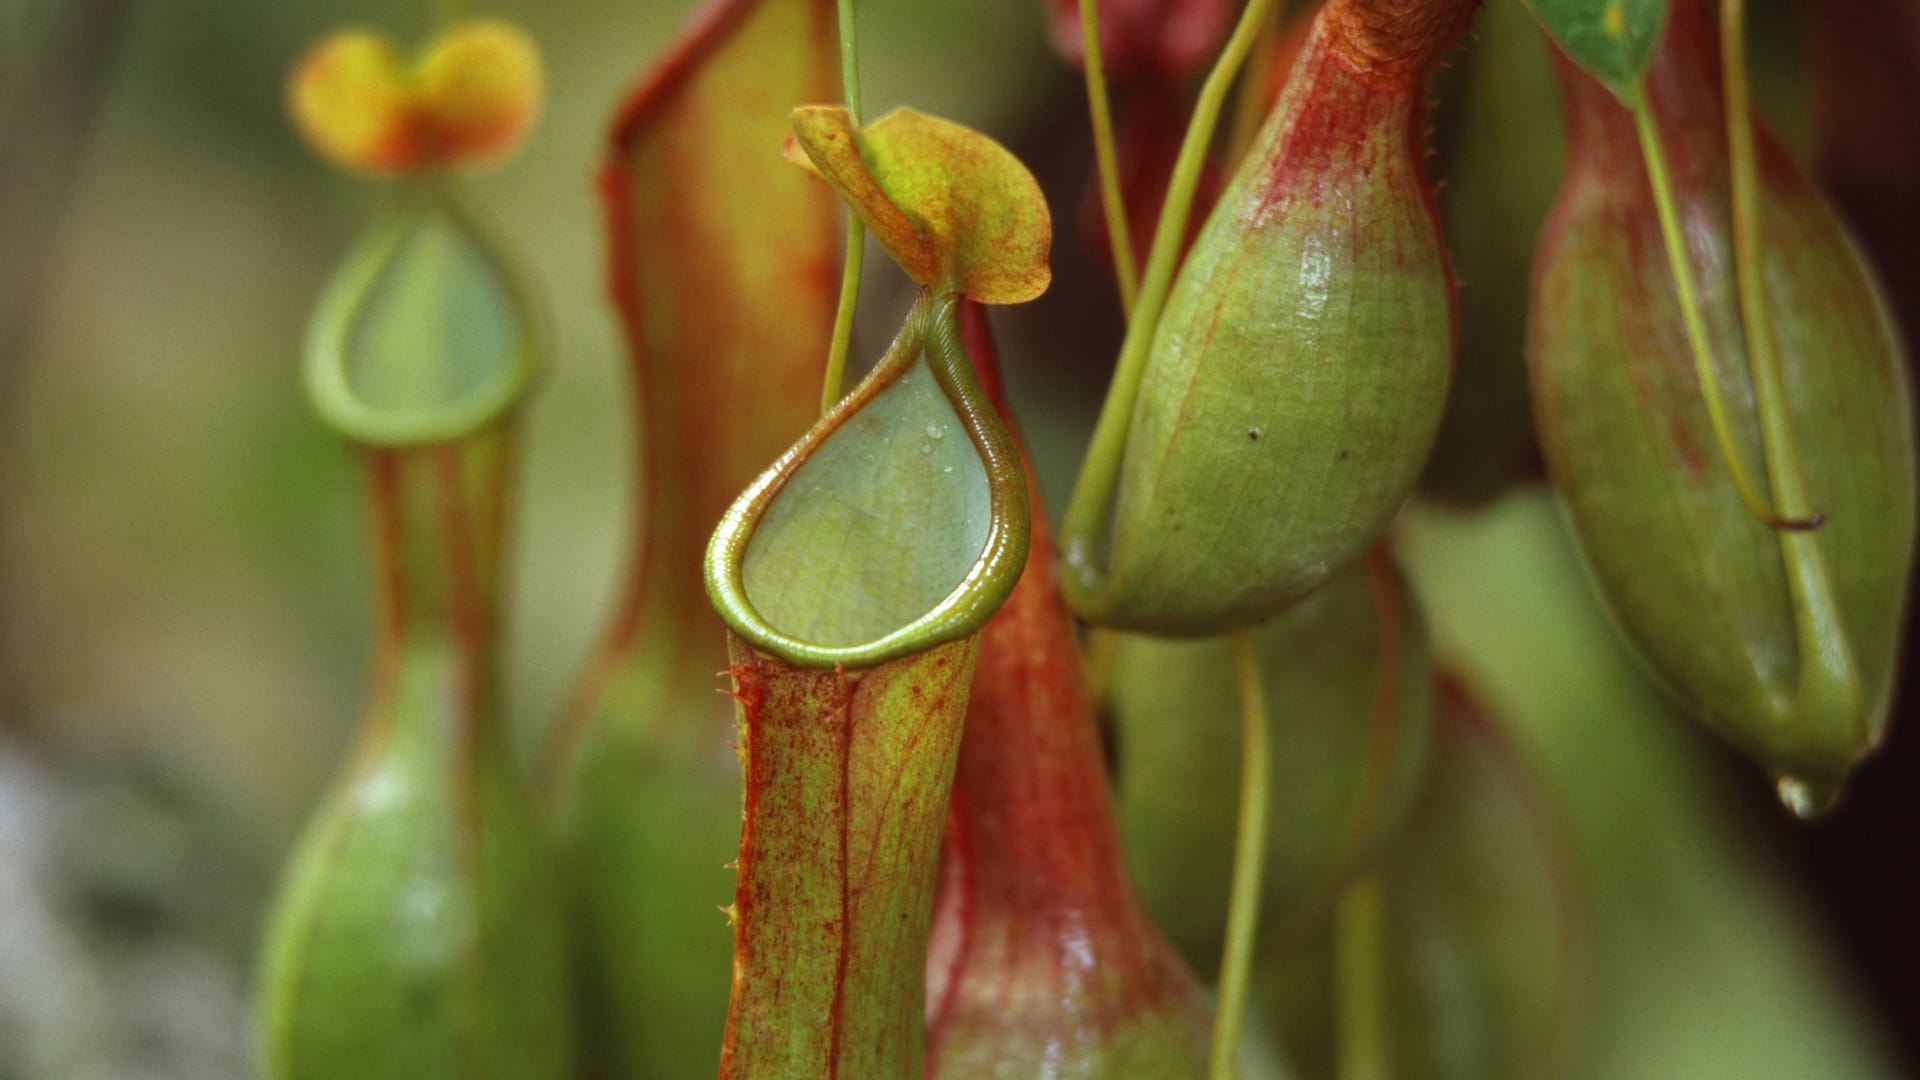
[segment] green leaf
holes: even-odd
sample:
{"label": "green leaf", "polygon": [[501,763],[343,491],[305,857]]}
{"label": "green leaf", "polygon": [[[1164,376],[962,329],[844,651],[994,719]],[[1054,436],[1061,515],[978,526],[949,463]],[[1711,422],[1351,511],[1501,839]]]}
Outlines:
{"label": "green leaf", "polygon": [[829,181],[911,278],[937,291],[958,293],[985,304],[1021,303],[1041,295],[1050,283],[1051,218],[1036,180],[1011,153],[991,138],[963,126],[902,107],[863,128],[856,127],[846,109],[835,106],[809,106],[794,110],[787,157],[812,168]]}
{"label": "green leaf", "polygon": [[1523,0],[1568,57],[1622,98],[1645,69],[1665,19],[1667,0]]}
{"label": "green leaf", "polygon": [[414,445],[447,441],[477,431],[518,404],[537,364],[539,346],[533,309],[507,259],[444,181],[427,181],[406,193],[399,208],[369,231],[341,267],[317,305],[307,342],[306,379],[310,400],[323,419],[350,438],[373,445]]}
{"label": "green leaf", "polygon": [[707,563],[708,588],[717,610],[735,632],[765,651],[808,666],[870,665],[972,634],[998,609],[1019,577],[1027,552],[1029,522],[1025,478],[1013,445],[978,385],[958,339],[954,296],[937,299],[924,293],[895,342],[868,378],[743,494],[715,532]]}

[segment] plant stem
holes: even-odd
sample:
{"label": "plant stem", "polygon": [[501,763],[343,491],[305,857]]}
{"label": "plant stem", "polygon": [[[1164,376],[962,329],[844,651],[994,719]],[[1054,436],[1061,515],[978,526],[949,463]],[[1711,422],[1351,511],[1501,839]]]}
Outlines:
{"label": "plant stem", "polygon": [[1242,709],[1242,781],[1227,925],[1210,1058],[1210,1080],[1232,1080],[1236,1075],[1250,971],[1256,941],[1270,796],[1268,711],[1263,680],[1249,632],[1233,633],[1231,642]]}
{"label": "plant stem", "polygon": [[1391,1074],[1387,1054],[1388,1025],[1384,1013],[1383,959],[1384,897],[1380,879],[1370,874],[1351,882],[1342,892],[1335,915],[1337,1042],[1336,1074],[1342,1080],[1383,1080]]}
{"label": "plant stem", "polygon": [[1267,88],[1273,77],[1274,54],[1277,49],[1286,6],[1283,0],[1274,0],[1271,13],[1264,22],[1239,87],[1225,158],[1225,167],[1230,171],[1236,168],[1253,142],[1266,111]]}
{"label": "plant stem", "polygon": [[466,15],[466,0],[432,0],[433,25],[437,28],[443,28],[451,25]]}
{"label": "plant stem", "polygon": [[[821,411],[827,412],[841,395],[857,303],[863,258],[865,229],[856,215],[848,211],[841,287],[822,390]],[[856,30],[852,0],[837,0],[843,101],[856,127],[861,123]]]}
{"label": "plant stem", "polygon": [[1819,526],[1819,518],[1788,518],[1776,513],[1754,484],[1737,447],[1716,371],[1690,262],[1657,126],[1642,87],[1636,85],[1632,97],[1632,109],[1671,271],[1699,384],[1718,448],[1738,494],[1752,516],[1773,529],[1807,530]]}
{"label": "plant stem", "polygon": [[[1815,536],[1809,534],[1824,521],[1823,513],[1807,513],[1808,502],[1767,315],[1759,249],[1757,182],[1744,73],[1741,11],[1736,1],[1728,9],[1723,24],[1730,165],[1738,285],[1765,463],[1772,486],[1786,510],[1784,518],[1758,499],[1737,456],[1726,421],[1659,138],[1642,87],[1634,88],[1632,107],[1699,378],[1722,455],[1747,508],[1762,523],[1781,531],[1778,536],[1800,654],[1792,700],[1775,699],[1768,706],[1774,714],[1840,718],[1859,728],[1871,722],[1862,710],[1862,687],[1839,606]],[[1795,801],[1822,804],[1833,795],[1830,787],[1815,794],[1806,778],[1787,777],[1802,794]]]}
{"label": "plant stem", "polygon": [[[1726,116],[1736,277],[1742,321],[1768,477],[1782,513],[1813,528],[1825,520],[1822,512],[1812,509],[1794,433],[1765,291],[1760,230],[1758,179],[1744,47],[1744,0],[1722,0],[1723,97]],[[1817,537],[1803,530],[1783,532],[1779,538],[1800,649],[1796,703],[1810,710],[1828,708],[1859,725],[1869,722],[1863,714],[1861,681]],[[1827,796],[1814,796],[1804,780],[1793,782],[1816,805]]]}
{"label": "plant stem", "polygon": [[1083,652],[1083,668],[1085,681],[1096,703],[1102,705],[1110,701],[1110,692],[1120,641],[1119,632],[1099,627],[1088,627]]}
{"label": "plant stem", "polygon": [[1092,599],[1088,594],[1103,591],[1094,553],[1094,542],[1106,519],[1146,362],[1179,258],[1191,204],[1226,94],[1263,25],[1272,0],[1249,0],[1231,37],[1204,83],[1175,164],[1138,295],[1129,322],[1114,375],[1062,525],[1063,588],[1078,601]]}
{"label": "plant stem", "polygon": [[1138,283],[1130,226],[1119,182],[1116,144],[1108,89],[1104,71],[1097,0],[1080,0],[1079,9],[1083,46],[1083,64],[1102,204],[1123,311],[1130,318],[1135,305]]}
{"label": "plant stem", "polygon": [[1744,47],[1744,0],[1722,0],[1722,34],[1724,95],[1728,140],[1735,268],[1748,362],[1751,369],[1771,485],[1784,515],[1818,521],[1823,515],[1811,510],[1790,421],[1771,321],[1767,314],[1759,234],[1757,176]]}

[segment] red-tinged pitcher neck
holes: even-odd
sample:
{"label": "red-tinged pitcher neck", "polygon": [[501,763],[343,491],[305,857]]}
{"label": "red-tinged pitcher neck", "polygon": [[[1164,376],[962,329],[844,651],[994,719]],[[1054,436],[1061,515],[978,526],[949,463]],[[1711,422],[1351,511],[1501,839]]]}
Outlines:
{"label": "red-tinged pitcher neck", "polygon": [[[942,995],[955,993],[973,977],[1005,975],[972,968],[1019,956],[1067,984],[1085,977],[1109,987],[1095,1011],[1110,1016],[1190,991],[1139,908],[1125,868],[1098,729],[1072,624],[1053,584],[1054,550],[1042,515],[1036,515],[1025,572],[1010,598],[983,632],[949,808],[945,852],[933,985]],[[1001,398],[997,354],[982,310],[966,304],[961,311],[962,334],[978,376],[996,400],[1010,429],[1015,425]],[[930,1000],[930,1022],[938,1026],[948,1000]],[[1094,964],[1099,972],[1078,970],[1076,964]]]}
{"label": "red-tinged pitcher neck", "polygon": [[[1255,152],[1263,157],[1263,184],[1271,201],[1316,188],[1326,176],[1344,177],[1353,169],[1373,167],[1382,138],[1401,142],[1416,163],[1420,158],[1419,120],[1424,114],[1424,80],[1429,69],[1455,38],[1451,23],[1429,54],[1390,63],[1368,49],[1385,48],[1363,25],[1353,25],[1363,5],[1335,2],[1322,11],[1296,57],[1271,122],[1282,126],[1269,132]],[[1427,5],[1459,8],[1469,14],[1472,4]]]}
{"label": "red-tinged pitcher neck", "polygon": [[430,650],[450,649],[455,660],[456,700],[448,704],[461,716],[480,722],[492,714],[494,692],[498,562],[504,508],[506,444],[495,432],[466,442],[403,450],[371,450],[365,456],[372,543],[376,618],[374,693],[376,701],[390,701],[411,651],[423,646]]}
{"label": "red-tinged pitcher neck", "polygon": [[1403,86],[1421,83],[1468,25],[1479,0],[1331,0],[1318,17],[1316,33],[1327,52],[1375,81]]}
{"label": "red-tinged pitcher neck", "polygon": [[[1043,515],[1035,515],[1025,571],[1011,597],[984,630],[957,772],[951,819],[965,859],[974,903],[1030,909],[1034,903],[1100,906],[1129,898],[1101,748],[1073,628],[1053,586],[1054,549]],[[959,310],[960,331],[975,374],[1010,431],[1019,430],[1004,395],[997,347],[983,306],[966,301]],[[1029,479],[1029,495],[1039,507],[1039,492]]]}
{"label": "red-tinged pitcher neck", "polygon": [[968,876],[974,904],[1034,914],[1049,909],[1071,909],[1117,920],[1131,918],[1131,904],[1096,725],[1072,631],[1051,589],[1052,544],[1036,529],[1026,576],[1001,612],[985,630],[959,763],[952,813],[969,847]]}
{"label": "red-tinged pitcher neck", "polygon": [[983,632],[945,831],[943,875],[928,958],[930,1065],[964,1049],[966,1036],[951,1031],[977,1023],[981,1002],[1016,986],[1053,1001],[1056,1012],[1021,1019],[1029,1025],[1063,1024],[1076,1031],[1109,1029],[1129,1019],[1195,999],[1196,987],[1140,909],[1125,868],[1099,737],[1072,629],[1052,583],[1052,547],[1037,518],[1027,571],[1011,598]]}

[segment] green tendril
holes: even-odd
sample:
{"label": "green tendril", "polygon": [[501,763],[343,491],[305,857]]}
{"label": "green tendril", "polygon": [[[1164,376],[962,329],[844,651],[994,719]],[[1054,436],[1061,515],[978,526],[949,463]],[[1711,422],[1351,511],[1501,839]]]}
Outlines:
{"label": "green tendril", "polygon": [[1242,713],[1242,775],[1234,859],[1217,1005],[1211,1043],[1209,1080],[1232,1080],[1236,1077],[1242,1026],[1247,1005],[1248,985],[1257,936],[1270,798],[1270,773],[1268,711],[1264,683],[1250,633],[1242,631],[1230,636]]}
{"label": "green tendril", "polygon": [[[848,210],[841,284],[827,363],[822,385],[821,412],[826,414],[841,397],[857,305],[864,251],[865,229],[857,215]],[[861,122],[856,30],[852,0],[838,0],[838,24],[843,102],[856,128]]]}
{"label": "green tendril", "polygon": [[1107,517],[1147,359],[1179,258],[1193,199],[1225,98],[1265,21],[1272,0],[1249,0],[1226,46],[1204,82],[1174,168],[1144,274],[1108,392],[1062,524],[1062,588],[1082,613],[1105,608],[1104,575],[1095,552],[1095,541]]}
{"label": "green tendril", "polygon": [[1818,516],[1796,518],[1777,514],[1757,488],[1737,446],[1722,389],[1720,385],[1672,188],[1660,135],[1642,86],[1637,84],[1632,92],[1631,105],[1697,377],[1718,449],[1739,497],[1756,519],[1771,528],[1794,530],[1815,529],[1820,523]]}
{"label": "green tendril", "polygon": [[1384,1080],[1391,1075],[1388,1040],[1389,1024],[1384,1013],[1386,997],[1384,984],[1384,890],[1378,877],[1370,874],[1348,884],[1340,895],[1335,913],[1337,1076],[1342,1080]]}
{"label": "green tendril", "polygon": [[1274,0],[1271,12],[1262,25],[1239,86],[1224,159],[1227,170],[1235,169],[1252,145],[1266,111],[1267,88],[1272,80],[1275,56],[1285,15],[1285,3],[1281,0]]}
{"label": "green tendril", "polygon": [[1138,281],[1129,222],[1119,182],[1116,144],[1108,86],[1105,79],[1097,0],[1079,0],[1079,12],[1083,45],[1083,65],[1102,203],[1123,312],[1130,317],[1136,303]]}
{"label": "green tendril", "polygon": [[[1861,680],[1816,534],[1804,530],[1820,526],[1826,515],[1812,507],[1794,434],[1770,315],[1767,310],[1760,229],[1758,178],[1746,65],[1743,0],[1722,0],[1723,95],[1725,99],[1736,276],[1748,362],[1751,370],[1768,475],[1782,512],[1792,523],[1778,535],[1800,650],[1800,667],[1794,702],[1799,708],[1844,715],[1850,724],[1862,729],[1871,721],[1864,714]],[[1812,803],[1824,803],[1832,796],[1825,782],[1788,778]],[[1864,742],[1864,732],[1856,730],[1851,737]]]}

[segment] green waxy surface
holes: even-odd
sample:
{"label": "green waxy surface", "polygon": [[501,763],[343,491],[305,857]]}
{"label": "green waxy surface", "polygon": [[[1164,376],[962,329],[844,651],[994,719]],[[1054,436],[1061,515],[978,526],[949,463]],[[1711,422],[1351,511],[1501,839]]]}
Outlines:
{"label": "green waxy surface", "polygon": [[[1741,503],[1718,455],[1685,338],[1650,194],[1626,111],[1596,86],[1570,81],[1575,143],[1567,178],[1538,263],[1529,353],[1542,448],[1599,591],[1633,648],[1677,699],[1770,771],[1806,784],[1815,807],[1830,799],[1854,760],[1873,746],[1884,721],[1914,542],[1914,450],[1908,381],[1878,291],[1850,240],[1817,195],[1771,144],[1761,147],[1760,236],[1767,296],[1792,427],[1812,500],[1827,521],[1813,533],[1784,534],[1757,521]],[[1649,75],[1652,106],[1663,127],[1717,373],[1731,409],[1737,451],[1749,462],[1764,461],[1738,313],[1716,83],[1691,54],[1676,63],[1663,54]],[[1797,608],[1785,557],[1791,545],[1810,546],[1837,620],[1821,626]],[[1847,694],[1800,693],[1820,686],[1813,657],[1838,657],[1858,681]]]}
{"label": "green waxy surface", "polygon": [[1618,95],[1625,96],[1630,86],[1646,68],[1666,15],[1669,0],[1523,0],[1562,50],[1576,63]]}
{"label": "green waxy surface", "polygon": [[567,1080],[576,1060],[569,934],[561,885],[495,711],[493,626],[500,518],[486,512],[498,498],[511,442],[498,426],[459,445],[372,453],[367,457],[380,628],[373,687],[360,738],[337,783],[315,815],[290,866],[266,936],[261,992],[267,1080]]}
{"label": "green waxy surface", "polygon": [[1199,983],[1141,908],[1125,865],[1098,724],[1072,621],[1056,589],[1052,546],[1043,522],[1036,521],[1027,569],[1013,595],[982,633],[947,821],[939,898],[928,950],[928,1080],[997,1080],[1043,1076],[1066,1080],[1133,1077],[1196,1080],[1205,1075],[1210,1016]]}
{"label": "green waxy surface", "polygon": [[566,963],[567,934],[558,884],[524,793],[498,747],[476,756],[465,778],[448,741],[456,668],[444,643],[422,643],[406,650],[389,735],[361,758],[315,819],[295,857],[268,936],[265,1022],[269,1040],[265,1075],[272,1080],[563,1080],[572,1064],[572,1002]]}
{"label": "green waxy surface", "polygon": [[991,512],[987,474],[966,431],[922,358],[817,447],[772,500],[749,542],[742,568],[747,597],[770,624],[788,635],[826,645],[855,645],[877,638],[931,610],[965,578],[985,548]]}
{"label": "green waxy surface", "polygon": [[[1322,913],[1334,887],[1391,837],[1423,775],[1432,710],[1432,666],[1420,617],[1404,585],[1391,573],[1360,563],[1252,633],[1266,683],[1272,737],[1271,808],[1262,902],[1263,934],[1286,935]],[[1145,908],[1197,971],[1209,974],[1219,963],[1233,854],[1240,766],[1240,711],[1230,646],[1224,639],[1185,642],[1126,636],[1116,650],[1111,700],[1120,764],[1116,795],[1128,858]]]}
{"label": "green waxy surface", "polygon": [[1146,368],[1122,463],[1107,561],[1109,598],[1081,612],[1094,621],[1161,634],[1202,635],[1256,623],[1303,594],[1364,552],[1400,509],[1432,444],[1446,398],[1452,342],[1448,273],[1420,164],[1410,152],[1418,89],[1358,74],[1316,39],[1309,42],[1273,116],[1194,244],[1169,297]]}

